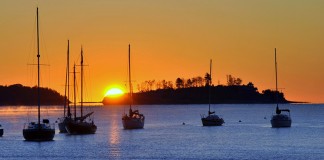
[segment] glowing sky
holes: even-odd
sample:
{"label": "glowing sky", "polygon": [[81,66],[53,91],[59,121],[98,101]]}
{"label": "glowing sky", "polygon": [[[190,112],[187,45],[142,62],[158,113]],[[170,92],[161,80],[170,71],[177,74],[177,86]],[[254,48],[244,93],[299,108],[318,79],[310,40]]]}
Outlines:
{"label": "glowing sky", "polygon": [[128,43],[132,45],[132,71],[134,83],[138,83],[148,80],[168,80],[175,81],[176,77],[189,78],[196,76],[203,76],[209,69],[209,59],[213,59],[213,82],[225,84],[227,74],[242,78],[244,84],[251,81],[261,90],[269,88],[275,88],[274,63],[274,48],[277,47],[279,88],[282,88],[288,100],[315,102],[324,102],[324,31],[324,0],[296,0],[292,1],[272,0],[140,0],[60,0],[50,1],[0,0],[0,65],[0,85],[9,85],[17,83],[30,86],[36,85],[35,74],[36,69],[26,64],[36,62],[35,38],[36,14],[36,7],[39,6],[40,18],[41,42],[41,63],[51,65],[42,67],[42,86],[52,88],[63,94],[64,90],[66,60],[67,40],[70,39],[71,64],[78,63],[81,45],[83,44],[85,63],[89,65],[86,69],[86,85],[87,91],[86,98],[90,101],[101,101],[107,90],[112,86],[124,87],[127,76],[127,59]]}

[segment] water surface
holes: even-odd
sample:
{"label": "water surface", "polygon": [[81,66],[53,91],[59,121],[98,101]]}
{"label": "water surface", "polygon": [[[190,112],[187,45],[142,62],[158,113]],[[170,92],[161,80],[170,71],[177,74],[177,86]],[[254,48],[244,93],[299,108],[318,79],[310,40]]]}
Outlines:
{"label": "water surface", "polygon": [[[208,105],[142,105],[134,107],[146,115],[145,129],[133,130],[124,130],[121,121],[122,114],[128,108],[124,106],[98,106],[90,108],[95,112],[95,122],[98,127],[96,134],[75,136],[58,133],[57,125],[54,141],[46,142],[25,142],[22,133],[23,124],[30,120],[35,120],[36,113],[26,111],[35,111],[36,108],[21,106],[0,106],[0,122],[5,130],[4,136],[0,138],[1,153],[0,159],[99,159],[302,159],[324,159],[324,105],[306,104],[288,104],[281,107],[291,109],[292,127],[279,129],[271,128],[270,119],[275,110],[275,105],[270,104],[254,105],[245,104],[243,105],[212,105],[212,109],[225,120],[225,125],[220,127],[202,127],[200,114],[207,114]],[[53,122],[62,115],[62,106],[47,106],[42,115],[47,116]]]}

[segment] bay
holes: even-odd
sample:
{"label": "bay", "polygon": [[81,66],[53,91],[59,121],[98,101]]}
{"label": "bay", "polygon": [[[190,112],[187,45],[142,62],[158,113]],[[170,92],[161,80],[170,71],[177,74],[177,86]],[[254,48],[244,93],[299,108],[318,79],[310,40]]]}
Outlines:
{"label": "bay", "polygon": [[[0,138],[1,155],[0,159],[298,159],[324,159],[324,104],[284,104],[279,106],[291,109],[292,128],[271,128],[270,119],[275,110],[275,104],[214,104],[211,108],[226,121],[223,127],[202,127],[200,114],[207,114],[208,105],[139,105],[134,107],[146,116],[144,129],[134,130],[124,130],[121,121],[122,114],[128,110],[128,106],[94,106],[87,108],[95,112],[94,122],[98,127],[96,134],[90,135],[71,135],[58,133],[58,129],[56,125],[56,134],[53,141],[47,142],[28,142],[24,140],[22,133],[23,125],[29,120],[36,120],[36,107],[24,106],[0,106],[0,122],[4,129],[4,136]],[[49,118],[51,122],[55,122],[63,113],[63,108],[59,106],[47,106],[42,109],[42,116]]]}

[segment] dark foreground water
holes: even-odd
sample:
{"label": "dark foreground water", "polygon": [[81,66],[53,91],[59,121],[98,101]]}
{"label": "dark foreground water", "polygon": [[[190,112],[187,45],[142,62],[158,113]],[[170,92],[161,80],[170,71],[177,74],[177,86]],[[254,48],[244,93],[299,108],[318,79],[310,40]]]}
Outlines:
{"label": "dark foreground water", "polygon": [[[22,133],[23,124],[28,120],[27,111],[29,107],[14,107],[6,106],[0,107],[0,122],[5,130],[4,136],[0,138],[0,159],[123,159],[292,159],[296,160],[315,159],[324,159],[324,105],[298,104],[282,105],[282,107],[291,109],[292,128],[271,129],[270,119],[275,109],[275,105],[212,105],[213,109],[225,119],[225,125],[220,127],[202,127],[200,114],[207,113],[208,105],[158,105],[136,106],[146,116],[145,129],[135,130],[124,130],[121,121],[121,116],[124,111],[124,106],[103,106],[91,107],[95,112],[95,122],[98,127],[97,134],[75,136],[59,133],[56,125],[56,134],[53,142],[25,142]],[[43,115],[47,115],[52,122],[62,115],[62,108],[58,106],[47,107]]]}

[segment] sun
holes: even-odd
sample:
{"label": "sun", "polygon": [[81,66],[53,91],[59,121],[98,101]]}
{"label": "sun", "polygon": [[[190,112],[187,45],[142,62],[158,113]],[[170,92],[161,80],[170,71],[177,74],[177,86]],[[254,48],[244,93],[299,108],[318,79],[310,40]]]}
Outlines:
{"label": "sun", "polygon": [[124,93],[121,89],[117,88],[113,88],[109,89],[106,93],[105,96],[110,97],[117,97],[123,95]]}

